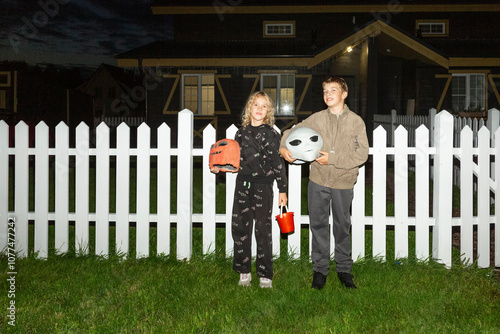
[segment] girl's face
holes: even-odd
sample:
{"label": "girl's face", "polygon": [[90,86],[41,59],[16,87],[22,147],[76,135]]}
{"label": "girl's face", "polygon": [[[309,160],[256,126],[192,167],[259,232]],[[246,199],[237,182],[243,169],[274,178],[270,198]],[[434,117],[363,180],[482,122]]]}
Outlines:
{"label": "girl's face", "polygon": [[264,120],[267,115],[268,110],[269,106],[268,105],[268,101],[265,97],[261,96],[257,96],[253,101],[253,102],[250,108],[250,113],[251,125],[253,126],[257,126],[262,125]]}

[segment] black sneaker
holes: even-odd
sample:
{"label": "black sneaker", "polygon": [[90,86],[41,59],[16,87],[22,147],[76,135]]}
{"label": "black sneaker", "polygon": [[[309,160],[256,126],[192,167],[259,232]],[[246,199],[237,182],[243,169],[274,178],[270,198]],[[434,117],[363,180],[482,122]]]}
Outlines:
{"label": "black sneaker", "polygon": [[353,277],[354,277],[351,273],[339,272],[338,271],[338,276],[340,280],[341,283],[347,288],[355,289],[357,288],[353,281]]}
{"label": "black sneaker", "polygon": [[315,289],[321,290],[324,286],[325,285],[327,276],[319,272],[314,272],[313,277],[312,288],[317,288]]}

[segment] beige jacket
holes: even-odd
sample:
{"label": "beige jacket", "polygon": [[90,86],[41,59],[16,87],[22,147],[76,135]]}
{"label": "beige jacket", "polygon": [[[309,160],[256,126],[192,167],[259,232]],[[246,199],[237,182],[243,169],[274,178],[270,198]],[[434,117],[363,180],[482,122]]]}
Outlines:
{"label": "beige jacket", "polygon": [[[329,188],[338,189],[352,189],[357,179],[359,167],[367,161],[369,150],[369,146],[367,137],[365,124],[363,120],[360,116],[353,112],[345,104],[343,112],[338,116],[333,114],[327,109],[315,113],[295,126],[298,127],[308,127],[316,131],[322,136],[323,142],[323,151],[329,152],[328,161],[328,165],[321,165],[315,161],[311,163],[310,176],[310,180],[318,184]],[[286,148],[286,139],[290,133],[294,128],[283,131],[280,148]]]}

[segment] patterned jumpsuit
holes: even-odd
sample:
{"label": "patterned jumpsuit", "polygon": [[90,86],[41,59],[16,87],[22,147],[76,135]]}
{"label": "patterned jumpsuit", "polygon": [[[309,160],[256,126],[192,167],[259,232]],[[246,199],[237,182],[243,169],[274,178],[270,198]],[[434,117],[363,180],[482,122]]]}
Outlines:
{"label": "patterned jumpsuit", "polygon": [[233,204],[232,221],[232,235],[234,242],[234,248],[233,269],[239,273],[251,273],[251,253],[252,231],[255,223],[255,236],[257,243],[256,272],[258,277],[273,278],[272,229],[273,183],[276,179],[280,193],[286,192],[287,184],[285,164],[279,153],[280,135],[266,123],[256,127],[249,125],[238,130],[235,139],[240,145],[241,155],[240,168],[237,178]]}

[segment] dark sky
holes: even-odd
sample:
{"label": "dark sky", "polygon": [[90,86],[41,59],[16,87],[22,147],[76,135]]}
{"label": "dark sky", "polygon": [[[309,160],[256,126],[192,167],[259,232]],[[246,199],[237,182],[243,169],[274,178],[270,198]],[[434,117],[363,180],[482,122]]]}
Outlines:
{"label": "dark sky", "polygon": [[30,64],[42,64],[47,63],[74,66],[87,66],[96,67],[102,63],[117,65],[114,57],[118,54],[155,41],[170,39],[171,33],[169,16],[157,15],[152,15],[150,7],[151,0],[0,0],[0,60],[8,60],[25,61]]}

